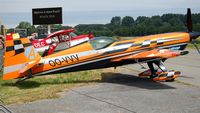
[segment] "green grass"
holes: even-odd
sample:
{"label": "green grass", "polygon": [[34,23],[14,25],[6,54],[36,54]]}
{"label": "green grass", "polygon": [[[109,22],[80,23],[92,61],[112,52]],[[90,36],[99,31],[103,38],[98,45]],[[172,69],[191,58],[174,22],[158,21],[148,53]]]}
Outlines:
{"label": "green grass", "polygon": [[21,103],[29,102],[42,99],[46,99],[55,98],[59,97],[58,92],[62,92],[63,90],[68,88],[77,87],[90,84],[101,81],[101,71],[97,71],[95,70],[93,71],[86,71],[78,72],[63,74],[50,75],[46,76],[36,77],[20,83],[16,84],[16,80],[4,81],[1,78],[0,81],[0,98],[2,102],[6,104]]}

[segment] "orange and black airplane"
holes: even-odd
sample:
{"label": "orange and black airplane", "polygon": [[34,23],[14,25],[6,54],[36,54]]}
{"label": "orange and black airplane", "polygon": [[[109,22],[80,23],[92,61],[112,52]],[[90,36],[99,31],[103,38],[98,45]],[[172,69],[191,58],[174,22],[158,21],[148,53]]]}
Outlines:
{"label": "orange and black airplane", "polygon": [[[160,34],[140,37],[129,40],[121,41],[117,41],[110,37],[96,37],[87,41],[77,45],[56,53],[43,57],[40,56],[35,50],[28,38],[20,38],[17,34],[13,34],[7,35],[6,42],[4,57],[4,69],[3,78],[4,80],[17,79],[23,80],[37,76],[51,74],[70,72],[85,70],[97,69],[102,68],[115,67],[128,64],[141,63],[147,63],[150,69],[138,75],[141,77],[148,77],[155,81],[172,81],[181,74],[179,71],[168,71],[163,64],[167,59],[183,55],[188,54],[188,51],[183,50],[186,48],[187,44],[195,40],[199,35],[200,37],[200,32],[192,32],[192,25],[191,12],[188,8],[187,17],[187,24],[188,32],[177,32]],[[155,65],[159,68],[154,68]]]}

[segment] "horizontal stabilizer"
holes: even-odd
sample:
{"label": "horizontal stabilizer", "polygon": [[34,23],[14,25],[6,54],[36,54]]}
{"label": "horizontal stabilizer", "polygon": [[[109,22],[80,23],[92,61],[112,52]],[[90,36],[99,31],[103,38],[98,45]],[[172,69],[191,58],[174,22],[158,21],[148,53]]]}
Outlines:
{"label": "horizontal stabilizer", "polygon": [[141,53],[134,54],[130,56],[130,55],[120,58],[116,58],[111,60],[114,61],[118,61],[130,59],[138,59],[153,58],[162,58],[160,59],[166,58],[170,58],[178,56],[187,54],[189,52],[175,51],[168,49],[152,49],[154,50],[139,52]]}
{"label": "horizontal stabilizer", "polygon": [[27,65],[18,72],[21,74],[23,74],[24,73],[33,67],[37,64],[38,64],[38,63],[40,60],[40,58],[39,58],[34,61],[30,62],[27,64],[25,64]]}

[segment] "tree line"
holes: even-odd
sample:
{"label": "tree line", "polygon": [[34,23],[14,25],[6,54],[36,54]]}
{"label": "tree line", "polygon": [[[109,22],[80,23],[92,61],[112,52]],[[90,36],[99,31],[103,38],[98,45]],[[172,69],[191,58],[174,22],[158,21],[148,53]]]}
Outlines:
{"label": "tree line", "polygon": [[[126,16],[122,18],[123,17],[118,16],[112,17],[110,23],[106,24],[97,24],[79,25],[75,26],[76,29],[80,32],[86,32],[90,31],[94,33],[95,35],[100,36],[98,35],[117,36],[139,36],[155,34],[162,33],[177,31],[187,31],[186,24],[186,16],[182,14],[164,14],[161,16],[154,16],[150,17],[142,16],[136,17],[138,18],[134,20],[134,18],[130,16]],[[200,14],[192,14],[193,26],[193,30],[196,31],[200,31]]]}
{"label": "tree line", "polygon": [[[144,16],[140,16],[135,19],[133,17],[129,16],[122,17],[118,16],[112,17],[112,18],[108,24],[80,24],[74,27],[77,31],[78,34],[82,34],[91,32],[92,33],[96,36],[139,36],[155,34],[162,33],[177,31],[187,31],[186,25],[186,15],[180,14],[164,14],[161,16],[158,15],[150,17]],[[27,34],[30,35],[35,32],[39,32],[39,29],[47,28],[47,26],[43,25],[38,26],[36,27],[32,25],[28,22],[20,22],[18,26],[15,28],[22,29],[27,29]],[[200,31],[200,13],[196,14],[192,14],[193,26],[193,30],[196,31]],[[55,25],[50,26],[56,30],[66,29],[73,28],[69,26]]]}

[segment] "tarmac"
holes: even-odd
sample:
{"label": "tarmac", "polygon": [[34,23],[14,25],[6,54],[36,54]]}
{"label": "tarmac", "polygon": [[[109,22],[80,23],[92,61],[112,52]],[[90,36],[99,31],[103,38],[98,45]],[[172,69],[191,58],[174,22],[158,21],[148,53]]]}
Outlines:
{"label": "tarmac", "polygon": [[[98,83],[94,85],[91,85],[77,88],[69,89],[61,93],[61,97],[57,99],[51,99],[41,100],[33,102],[21,104],[15,104],[7,106],[13,113],[200,113],[200,57],[195,50],[190,50],[190,54],[183,56],[167,60],[164,64],[170,69],[178,70],[182,72],[182,76],[178,78],[173,82],[154,82],[148,79],[143,79],[136,77],[139,72],[143,71],[138,64],[125,66],[120,67],[115,70],[113,69],[107,69],[110,71],[105,71],[102,75],[104,82]],[[112,76],[105,76],[105,75],[111,74],[112,72]]]}

